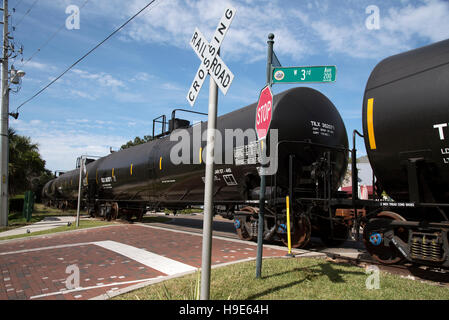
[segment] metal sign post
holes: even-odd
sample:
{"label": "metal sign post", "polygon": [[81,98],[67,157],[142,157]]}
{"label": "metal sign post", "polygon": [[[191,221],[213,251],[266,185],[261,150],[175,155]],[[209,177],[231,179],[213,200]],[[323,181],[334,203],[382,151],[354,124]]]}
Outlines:
{"label": "metal sign post", "polygon": [[203,230],[202,255],[201,284],[200,300],[208,300],[210,295],[210,284],[211,262],[212,232],[213,208],[213,190],[214,168],[214,157],[215,135],[217,113],[218,89],[216,84],[212,77],[210,78],[209,97],[209,108],[207,136],[205,184],[204,203]]}
{"label": "metal sign post", "polygon": [[[263,234],[264,222],[265,200],[266,179],[265,172],[263,165],[261,165],[260,170],[260,184],[259,207],[258,228],[257,247],[256,270],[256,278],[261,278],[262,263],[263,249]],[[268,40],[267,42],[268,46],[267,61],[267,87],[271,89],[272,81],[272,68],[273,54],[274,34],[270,33],[268,36]],[[260,144],[261,144],[260,148],[262,156],[264,155],[262,148],[263,143],[264,139],[260,139]]]}
{"label": "metal sign post", "polygon": [[[274,34],[270,33],[267,40],[268,47],[266,75],[267,88],[271,88],[272,84],[279,83],[323,83],[336,81],[336,66],[318,66],[296,67],[282,67],[282,66],[273,50],[274,40]],[[260,278],[261,276],[263,249],[263,242],[265,198],[266,180],[264,164],[267,161],[262,161],[260,168],[260,184],[258,228],[256,268],[256,278]],[[287,255],[293,257],[291,250],[291,233],[290,216],[294,216],[292,203],[293,199],[292,185],[292,181],[289,181],[290,189],[289,195],[286,200],[287,218],[287,237],[289,250]],[[256,127],[257,135],[260,132],[266,132],[262,139],[259,137],[261,157],[264,157],[263,144],[270,124],[266,126]],[[292,158],[290,155],[289,171],[292,172]],[[259,111],[257,108],[256,119],[259,115]]]}
{"label": "metal sign post", "polygon": [[77,228],[79,227],[80,217],[80,208],[82,184],[82,179],[84,168],[86,158],[82,156],[80,160],[80,164],[79,181],[78,193],[77,208],[76,227]]}
{"label": "metal sign post", "polygon": [[209,300],[210,292],[211,258],[212,238],[213,198],[214,162],[215,132],[216,128],[217,114],[218,86],[225,96],[234,78],[235,77],[219,56],[219,48],[230,25],[235,15],[235,9],[231,7],[226,9],[209,44],[200,31],[196,28],[191,40],[190,45],[200,59],[201,63],[186,97],[192,108],[208,73],[210,77],[208,117],[206,157],[205,185],[204,202],[203,233],[202,254],[201,283],[201,287],[200,300]]}

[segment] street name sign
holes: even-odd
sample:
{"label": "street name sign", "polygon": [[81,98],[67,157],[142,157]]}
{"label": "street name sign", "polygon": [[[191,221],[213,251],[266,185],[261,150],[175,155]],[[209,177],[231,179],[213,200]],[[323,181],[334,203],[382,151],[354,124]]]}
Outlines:
{"label": "street name sign", "polygon": [[201,63],[195,75],[194,79],[186,97],[190,105],[193,106],[205,80],[208,73],[210,75],[225,96],[234,78],[234,74],[230,70],[223,61],[218,54],[220,46],[235,15],[235,9],[229,6],[225,11],[218,25],[210,43],[206,39],[202,33],[196,27],[190,42],[190,45],[201,61]]}
{"label": "street name sign", "polygon": [[274,68],[272,78],[273,83],[315,83],[336,82],[336,66],[309,66],[307,67],[284,67]]}

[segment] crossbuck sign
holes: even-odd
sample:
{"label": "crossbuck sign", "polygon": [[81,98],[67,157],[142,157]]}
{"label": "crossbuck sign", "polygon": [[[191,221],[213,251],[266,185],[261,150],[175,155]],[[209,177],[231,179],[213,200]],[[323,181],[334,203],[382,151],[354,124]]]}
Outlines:
{"label": "crossbuck sign", "polygon": [[193,107],[200,90],[208,73],[209,73],[223,94],[226,94],[233,80],[234,76],[228,67],[227,67],[218,54],[220,46],[235,15],[235,9],[229,6],[225,11],[219,23],[210,43],[209,44],[203,34],[196,28],[191,40],[190,45],[193,49],[201,61],[201,63],[190,88],[187,97],[189,104]]}

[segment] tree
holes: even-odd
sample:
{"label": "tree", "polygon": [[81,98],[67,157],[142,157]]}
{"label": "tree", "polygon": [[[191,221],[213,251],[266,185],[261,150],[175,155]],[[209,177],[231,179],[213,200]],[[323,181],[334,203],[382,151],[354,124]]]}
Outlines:
{"label": "tree", "polygon": [[122,145],[120,149],[123,150],[127,148],[145,143],[153,140],[153,137],[149,135],[146,135],[142,138],[138,137],[138,136],[133,139],[135,140],[131,140],[126,143],[127,144]]}
{"label": "tree", "polygon": [[45,183],[53,177],[50,171],[45,168],[45,160],[42,159],[38,149],[38,144],[31,142],[31,138],[24,136],[18,135],[13,128],[9,128],[8,132],[9,142],[9,161],[8,165],[9,173],[9,194],[14,195],[28,190],[32,190],[36,192],[40,192],[40,190],[35,190],[43,183]]}

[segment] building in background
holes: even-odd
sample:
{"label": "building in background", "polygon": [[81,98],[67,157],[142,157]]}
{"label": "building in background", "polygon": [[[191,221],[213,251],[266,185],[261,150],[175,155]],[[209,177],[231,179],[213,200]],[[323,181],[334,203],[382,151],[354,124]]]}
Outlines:
{"label": "building in background", "polygon": [[[358,197],[361,199],[367,199],[372,197],[373,191],[373,172],[371,167],[367,156],[364,156],[357,159],[358,179]],[[349,163],[347,172],[340,191],[344,191],[351,195],[352,195],[352,179],[351,164]]]}

